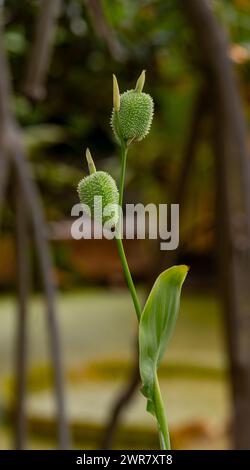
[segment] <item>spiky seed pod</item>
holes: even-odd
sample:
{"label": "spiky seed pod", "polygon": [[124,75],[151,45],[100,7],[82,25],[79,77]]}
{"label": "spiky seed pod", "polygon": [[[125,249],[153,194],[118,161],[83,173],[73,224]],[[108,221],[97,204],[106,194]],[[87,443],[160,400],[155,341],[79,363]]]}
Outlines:
{"label": "spiky seed pod", "polygon": [[132,89],[125,92],[120,96],[120,108],[118,113],[119,121],[119,130],[117,129],[117,125],[115,119],[115,113],[113,109],[111,124],[115,135],[119,138],[119,133],[126,142],[131,141],[140,141],[147,135],[150,129],[153,117],[154,104],[150,95],[143,92]]}
{"label": "spiky seed pod", "polygon": [[[112,204],[117,208],[119,197],[118,189],[114,180],[109,174],[103,171],[97,171],[85,177],[79,182],[77,189],[81,203],[86,204],[90,209],[92,217],[96,217],[104,223],[110,219],[110,214],[109,216],[103,215],[103,211],[107,205]],[[102,196],[102,212],[99,204],[95,199],[95,196]],[[118,221],[118,210],[113,213],[114,217],[114,226]]]}

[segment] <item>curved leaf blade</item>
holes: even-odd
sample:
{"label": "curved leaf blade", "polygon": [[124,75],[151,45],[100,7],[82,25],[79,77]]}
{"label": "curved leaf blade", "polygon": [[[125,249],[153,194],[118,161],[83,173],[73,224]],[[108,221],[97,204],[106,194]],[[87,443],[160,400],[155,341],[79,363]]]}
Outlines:
{"label": "curved leaf blade", "polygon": [[184,265],[171,267],[159,275],[150,293],[142,313],[139,326],[139,361],[140,373],[142,381],[142,392],[147,399],[147,410],[155,416],[154,386],[157,369],[172,335],[178,315],[180,301],[181,289],[189,268]]}

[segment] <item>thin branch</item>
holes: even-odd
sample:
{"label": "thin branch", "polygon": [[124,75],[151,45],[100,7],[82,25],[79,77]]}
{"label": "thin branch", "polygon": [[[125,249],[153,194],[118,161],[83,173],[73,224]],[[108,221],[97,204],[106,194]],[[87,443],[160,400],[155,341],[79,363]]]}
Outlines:
{"label": "thin branch", "polygon": [[113,30],[108,23],[101,0],[85,0],[86,5],[92,22],[93,28],[96,34],[100,39],[104,40],[113,59],[117,61],[123,61],[125,57],[125,52],[115,35]]}
{"label": "thin branch", "polygon": [[[6,126],[8,126],[11,120],[11,92],[12,94],[10,76],[8,67],[6,67],[6,61],[3,48],[0,46],[0,212],[1,210],[3,201],[5,197],[5,193],[8,181],[9,174],[10,168],[10,164],[6,147]],[[3,26],[2,7],[0,7],[0,37],[3,37]]]}
{"label": "thin branch", "polygon": [[53,49],[53,42],[58,18],[60,10],[61,0],[43,0],[41,3],[41,8],[36,25],[35,36],[31,50],[25,79],[23,88],[26,95],[34,101],[38,101],[44,99],[46,92],[45,84],[47,76]]}
{"label": "thin branch", "polygon": [[181,167],[177,179],[175,191],[174,202],[180,205],[184,203],[186,196],[190,174],[194,164],[196,155],[201,138],[202,127],[204,120],[204,118],[207,114],[208,102],[207,96],[208,92],[207,86],[203,86],[198,92],[194,105],[192,118],[186,144],[184,150]]}
{"label": "thin branch", "polygon": [[[5,126],[11,119],[12,112],[11,109],[11,98],[12,92],[10,75],[8,66],[6,66],[6,60],[3,47],[0,47],[0,69],[1,73],[0,82],[0,129],[2,130],[3,126]],[[3,25],[2,8],[0,5],[0,37],[3,38]]]}
{"label": "thin branch", "polygon": [[24,449],[26,445],[27,422],[26,421],[26,397],[27,375],[27,317],[28,313],[27,309],[30,274],[29,271],[28,246],[27,219],[26,209],[21,190],[17,181],[15,188],[16,220],[17,229],[16,230],[17,258],[17,270],[18,292],[18,305],[17,326],[16,349],[16,395],[16,405],[15,414],[16,418],[15,441],[15,449]]}
{"label": "thin branch", "polygon": [[69,438],[65,412],[64,395],[63,390],[64,386],[61,355],[60,352],[61,350],[59,338],[59,331],[56,319],[55,304],[55,287],[52,269],[52,261],[46,237],[45,224],[40,198],[30,172],[27,161],[23,155],[19,153],[13,152],[12,157],[18,173],[19,180],[29,213],[34,233],[35,244],[42,276],[44,290],[47,308],[47,312],[48,332],[50,336],[51,358],[53,366],[57,404],[57,413],[59,437],[60,447],[66,449],[69,444]]}
{"label": "thin branch", "polygon": [[130,375],[129,375],[128,379],[115,401],[110,412],[106,426],[104,431],[103,438],[101,445],[101,449],[106,450],[111,449],[117,430],[122,419],[123,412],[124,412],[128,405],[132,400],[137,392],[141,382],[139,369],[138,344],[136,339],[135,357],[133,358],[133,362]]}
{"label": "thin branch", "polygon": [[[9,172],[9,161],[7,157],[3,151],[1,151],[0,154],[0,213],[1,215],[2,204],[5,197],[5,194],[8,180]],[[0,148],[2,148],[1,142],[0,144]],[[1,135],[0,137],[0,142],[1,140]]]}
{"label": "thin branch", "polygon": [[[20,186],[27,216],[31,221],[34,233],[35,242],[44,285],[45,297],[47,308],[48,331],[50,336],[51,353],[55,380],[55,392],[57,405],[58,423],[59,444],[61,448],[67,448],[69,443],[64,400],[63,379],[58,327],[56,320],[55,303],[55,288],[53,280],[52,267],[52,262],[48,245],[45,234],[45,223],[40,198],[35,184],[31,176],[26,157],[23,147],[21,133],[16,122],[14,117],[11,112],[11,83],[8,63],[5,56],[3,44],[3,33],[0,27],[0,63],[1,67],[0,82],[0,131],[2,151],[7,154],[17,176],[18,182]],[[24,342],[25,337],[23,333],[20,337]],[[22,344],[23,352],[26,345]],[[0,21],[2,25],[2,17],[0,17]],[[0,16],[2,12],[0,9]]]}
{"label": "thin branch", "polygon": [[[173,196],[172,200],[174,204],[180,204],[180,222],[181,222],[185,208],[185,203],[191,174],[195,164],[195,161],[198,149],[202,136],[204,120],[207,115],[208,109],[207,86],[203,85],[197,94],[193,108],[191,120],[186,142],[184,148],[182,159],[173,192]],[[169,266],[176,264],[179,254],[184,245],[180,243],[177,249],[169,252],[163,252],[159,250],[159,244],[157,240],[157,250],[155,254],[156,262],[153,270],[152,270],[149,282],[150,286],[152,285],[155,279],[162,270]]]}

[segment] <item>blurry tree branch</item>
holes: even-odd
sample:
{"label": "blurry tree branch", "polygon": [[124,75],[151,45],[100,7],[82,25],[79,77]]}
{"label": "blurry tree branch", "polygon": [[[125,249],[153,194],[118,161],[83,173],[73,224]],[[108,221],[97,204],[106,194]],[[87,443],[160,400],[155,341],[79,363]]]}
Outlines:
{"label": "blurry tree branch", "polygon": [[[30,277],[30,268],[28,252],[28,223],[25,204],[21,189],[15,191],[16,225],[16,240],[17,262],[18,305],[17,329],[17,333],[15,345],[16,355],[16,377],[15,414],[16,423],[15,448],[20,449],[25,448],[27,435],[26,406],[27,367],[27,329],[28,301]],[[17,181],[17,185],[20,183]]]}
{"label": "blurry tree branch", "polygon": [[212,10],[211,3],[206,0],[180,0],[180,4],[192,27],[201,53],[201,58],[209,71],[210,84],[214,103],[215,159],[217,170],[218,215],[219,225],[219,251],[221,271],[222,291],[227,329],[231,372],[234,410],[233,423],[233,435],[235,447],[239,449],[250,449],[250,298],[249,280],[250,274],[250,162],[246,137],[246,128],[238,91],[228,53],[229,46],[225,33],[217,22]]}
{"label": "blurry tree branch", "polygon": [[[12,172],[11,177],[14,172],[15,183],[14,190],[19,203],[17,207],[17,234],[20,239],[17,241],[18,249],[18,274],[19,296],[19,320],[18,353],[22,362],[20,371],[15,371],[18,378],[17,402],[18,418],[16,429],[16,444],[20,447],[24,445],[24,438],[21,434],[25,426],[24,407],[25,361],[26,341],[26,324],[27,286],[27,276],[21,263],[28,262],[24,257],[24,253],[20,253],[20,243],[26,244],[26,220],[30,221],[32,226],[37,254],[43,282],[47,311],[48,333],[50,337],[51,352],[55,382],[55,389],[57,406],[59,446],[65,449],[68,445],[68,433],[65,412],[62,368],[58,329],[54,302],[55,298],[55,291],[52,268],[52,262],[45,231],[46,224],[44,219],[41,201],[35,184],[33,180],[23,146],[21,132],[12,112],[11,105],[12,92],[11,87],[11,78],[3,44],[2,9],[0,9],[0,67],[1,71],[0,78],[0,150],[1,166],[8,177],[10,173],[6,169],[10,164]],[[17,368],[21,364],[17,361]]]}
{"label": "blurry tree branch", "polygon": [[114,403],[110,412],[106,426],[104,430],[103,439],[101,445],[101,449],[106,450],[111,449],[113,444],[116,432],[122,419],[123,412],[134,397],[138,389],[141,382],[139,368],[137,334],[136,336],[136,340],[135,355],[127,382],[125,382],[124,386],[120,392]]}
{"label": "blurry tree branch", "polygon": [[123,61],[125,57],[125,52],[115,35],[114,32],[108,23],[105,14],[103,6],[101,0],[85,0],[86,6],[88,10],[94,30],[97,36],[105,42],[111,55],[114,60],[119,61]]}
{"label": "blurry tree branch", "polygon": [[53,41],[58,17],[60,10],[61,0],[44,0],[41,2],[40,13],[37,19],[34,42],[33,42],[27,67],[27,71],[23,86],[24,92],[28,97],[35,101],[42,100],[46,94],[45,83],[50,63],[53,47]]}
{"label": "blurry tree branch", "polygon": [[[185,144],[181,163],[173,191],[173,203],[180,205],[180,222],[181,222],[185,208],[185,202],[191,174],[194,169],[197,152],[202,136],[204,120],[209,112],[208,93],[208,87],[206,81],[201,87],[197,94],[193,108],[189,130]],[[157,257],[158,261],[156,264],[156,269],[153,274],[154,276],[150,283],[154,282],[154,278],[164,269],[168,266],[171,266],[178,261],[178,256],[183,246],[180,242],[178,249],[163,254],[159,249],[159,244],[157,244]]]}
{"label": "blurry tree branch", "polygon": [[[10,168],[10,163],[6,149],[5,129],[6,125],[10,123],[11,117],[11,107],[10,109],[11,97],[10,80],[8,68],[5,67],[5,58],[0,48],[0,211],[5,194]],[[1,10],[0,11],[0,22],[2,21]],[[2,24],[0,24],[0,28],[2,28]]]}
{"label": "blurry tree branch", "polygon": [[[9,168],[9,162],[5,154],[0,150],[0,214],[1,216],[1,211],[2,205],[5,195],[8,178]],[[0,227],[1,225],[1,217],[0,219]],[[1,138],[1,132],[0,134],[0,140]],[[0,144],[0,148],[1,150],[1,142]]]}
{"label": "blurry tree branch", "polygon": [[207,84],[202,86],[197,95],[193,108],[193,113],[187,138],[186,144],[184,148],[184,152],[182,157],[182,161],[175,186],[173,202],[181,205],[184,203],[186,196],[190,174],[194,164],[196,155],[201,138],[202,134],[202,126],[204,121],[204,117],[207,115],[208,109],[208,89]]}

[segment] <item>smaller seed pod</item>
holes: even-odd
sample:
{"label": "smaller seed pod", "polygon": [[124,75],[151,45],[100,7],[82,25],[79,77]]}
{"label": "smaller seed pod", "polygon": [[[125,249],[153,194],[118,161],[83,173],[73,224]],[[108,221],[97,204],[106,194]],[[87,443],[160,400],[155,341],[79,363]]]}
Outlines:
{"label": "smaller seed pod", "polygon": [[[114,102],[114,108],[112,113],[111,124],[118,141],[121,137],[125,142],[138,141],[142,140],[148,133],[150,129],[153,117],[154,105],[152,98],[149,94],[142,92],[145,79],[145,72],[143,71],[137,82],[135,89],[129,90],[120,95],[119,104],[119,108],[116,107],[117,99]],[[118,95],[118,87],[115,94]]]}
{"label": "smaller seed pod", "polygon": [[[98,220],[101,220],[103,224],[109,221],[112,215],[113,224],[116,225],[118,221],[119,214],[118,213],[118,207],[119,195],[115,180],[107,173],[103,171],[96,171],[94,164],[89,151],[87,149],[87,158],[91,174],[83,178],[79,183],[77,189],[79,196],[80,202],[88,206],[92,217]],[[112,213],[105,214],[105,209],[108,205],[110,208]]]}

